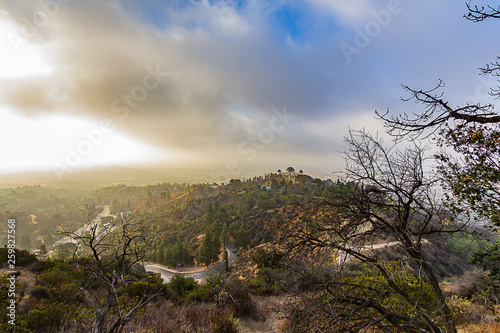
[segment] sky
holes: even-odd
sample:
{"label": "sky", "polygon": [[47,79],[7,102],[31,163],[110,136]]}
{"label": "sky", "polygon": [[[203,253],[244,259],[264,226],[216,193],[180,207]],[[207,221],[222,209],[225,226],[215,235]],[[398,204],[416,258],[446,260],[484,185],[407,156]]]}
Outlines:
{"label": "sky", "polygon": [[490,102],[487,89],[499,83],[479,74],[478,68],[496,59],[500,52],[497,22],[472,23],[462,17],[466,12],[465,0],[400,0],[380,1],[358,0],[169,0],[38,0],[0,1],[0,173],[46,170],[61,173],[92,166],[153,164],[157,165],[218,168],[230,176],[237,175],[241,169],[262,166],[285,168],[290,165],[306,170],[313,167],[334,170],[342,168],[343,138],[350,128],[383,131],[382,123],[375,118],[375,110],[396,113],[422,112],[422,105],[401,101],[406,96],[402,84],[418,89],[431,89],[441,78],[445,83],[445,99],[455,106],[467,103]]}

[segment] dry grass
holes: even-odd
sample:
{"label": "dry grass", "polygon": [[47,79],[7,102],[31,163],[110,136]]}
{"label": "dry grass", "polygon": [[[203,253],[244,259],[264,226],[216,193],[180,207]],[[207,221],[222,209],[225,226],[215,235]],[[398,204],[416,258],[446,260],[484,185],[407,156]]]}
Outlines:
{"label": "dry grass", "polygon": [[458,333],[500,333],[500,323],[494,322],[492,323],[476,325],[469,325],[464,327],[458,328]]}
{"label": "dry grass", "polygon": [[152,304],[143,315],[141,315],[130,325],[134,332],[141,333],[206,333],[218,332],[223,333],[237,332],[236,322],[229,311],[225,309],[219,309],[213,304],[193,304],[186,306],[177,306],[169,302],[161,302],[156,304]]}

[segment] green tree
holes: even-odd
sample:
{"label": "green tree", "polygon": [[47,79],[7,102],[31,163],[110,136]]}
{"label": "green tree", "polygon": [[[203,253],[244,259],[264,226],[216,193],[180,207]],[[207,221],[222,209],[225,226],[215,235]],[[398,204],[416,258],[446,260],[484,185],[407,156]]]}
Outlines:
{"label": "green tree", "polygon": [[[407,99],[423,105],[425,109],[421,114],[389,116],[388,112],[379,116],[384,120],[391,134],[400,139],[420,137],[435,139],[442,150],[435,156],[440,163],[438,170],[442,177],[444,186],[448,191],[451,206],[455,212],[469,216],[472,211],[480,218],[490,221],[496,228],[500,227],[500,120],[500,114],[494,111],[494,99],[500,99],[500,86],[490,88],[491,101],[484,100],[477,103],[456,104],[445,100],[443,91],[444,83],[440,80],[436,87],[428,90],[416,89],[404,86],[411,96]],[[497,5],[477,6],[470,1],[467,5],[466,19],[475,22],[500,18],[500,9]],[[496,243],[490,250],[479,252],[475,259],[486,268],[492,268],[493,277],[500,279],[500,269],[494,268],[500,258],[500,244]],[[496,60],[479,69],[481,74],[500,78],[500,56]]]}
{"label": "green tree", "polygon": [[201,245],[198,252],[198,261],[206,265],[207,266],[214,262],[218,261],[220,252],[220,247],[219,234],[216,229],[216,223],[211,223],[213,224],[207,226],[205,232],[205,236]]}
{"label": "green tree", "polygon": [[215,222],[215,212],[211,203],[208,204],[210,205],[208,205],[205,217],[205,220],[207,225],[210,225]]}
{"label": "green tree", "polygon": [[245,250],[247,250],[249,246],[251,241],[250,236],[250,228],[248,224],[246,223],[242,223],[239,229],[235,234],[235,246],[240,249]]}
{"label": "green tree", "polygon": [[[198,262],[202,263],[208,266],[219,259],[220,249],[220,234],[219,225],[216,214],[216,211],[213,209],[211,204],[209,204],[205,218],[206,223],[205,232],[205,236],[201,245],[198,250],[198,254],[197,256]],[[219,209],[217,207],[217,212]]]}
{"label": "green tree", "polygon": [[165,250],[164,263],[165,263],[170,266],[177,266],[178,262],[176,260],[174,245],[170,244],[167,247],[166,252]]}
{"label": "green tree", "polygon": [[40,252],[41,257],[42,256],[45,256],[47,253],[47,249],[45,244],[41,244],[39,248]]}
{"label": "green tree", "polygon": [[227,211],[225,206],[220,206],[217,211],[216,217],[217,221],[220,226],[228,226],[231,220],[231,219]]}

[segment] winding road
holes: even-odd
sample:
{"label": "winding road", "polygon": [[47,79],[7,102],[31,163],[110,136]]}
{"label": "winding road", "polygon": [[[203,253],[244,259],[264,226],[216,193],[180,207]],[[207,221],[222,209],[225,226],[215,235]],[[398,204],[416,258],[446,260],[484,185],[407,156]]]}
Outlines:
{"label": "winding road", "polygon": [[[144,264],[145,270],[160,273],[164,282],[168,282],[175,275],[180,274],[186,277],[192,277],[195,279],[203,282],[210,272],[216,274],[220,272],[224,269],[224,264],[223,262],[209,268],[204,267],[192,270],[193,269],[187,269],[184,271],[178,271],[167,268],[159,264],[153,263]],[[110,205],[103,206],[103,211],[97,215],[94,219],[75,232],[79,234],[89,230],[97,224],[101,223],[101,218],[109,216],[117,217],[114,215],[110,214]],[[232,244],[229,244],[227,248],[228,252],[228,262],[230,268],[237,258],[237,252]],[[55,248],[59,245],[67,243],[74,243],[77,241],[67,236],[55,242],[52,247]],[[187,195],[187,193],[179,197],[172,200],[173,201],[177,200]]]}
{"label": "winding road", "polygon": [[[169,282],[172,277],[179,274],[185,277],[191,277],[202,282],[203,282],[210,272],[216,274],[221,272],[224,268],[224,264],[223,262],[211,268],[204,268],[192,270],[180,271],[172,270],[158,264],[150,263],[144,265],[146,270],[151,272],[160,273],[162,278],[164,282]],[[230,268],[237,258],[237,253],[232,245],[227,247],[228,253],[228,262]]]}
{"label": "winding road", "polygon": [[[117,217],[114,215],[110,214],[110,205],[105,205],[107,206],[103,206],[103,210],[93,219],[75,232],[74,234],[81,234],[85,232],[85,231],[89,231],[92,227],[101,222],[101,218],[104,217],[112,216],[113,217]],[[55,242],[52,246],[52,248],[56,248],[59,244],[60,245],[67,243],[76,243],[76,240],[68,236],[66,236]]]}

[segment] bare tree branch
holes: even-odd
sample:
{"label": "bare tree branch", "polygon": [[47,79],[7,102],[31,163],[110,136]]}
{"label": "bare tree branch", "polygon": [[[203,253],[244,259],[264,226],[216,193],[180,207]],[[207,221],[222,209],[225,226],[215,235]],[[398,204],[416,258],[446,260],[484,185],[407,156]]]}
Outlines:
{"label": "bare tree branch", "polygon": [[[80,232],[71,233],[64,230],[61,234],[69,237],[78,245],[75,250],[74,257],[83,257],[83,260],[79,260],[78,269],[84,277],[82,289],[87,300],[95,310],[96,316],[93,328],[93,333],[101,333],[105,331],[111,333],[122,332],[126,324],[132,320],[135,313],[156,298],[159,294],[159,289],[155,290],[151,284],[150,276],[144,271],[143,262],[145,251],[146,238],[142,223],[137,223],[131,220],[116,220],[108,228],[102,228],[99,221],[95,222],[89,219],[88,227]],[[124,312],[125,307],[119,297],[126,285],[142,280],[146,280],[148,284],[145,292],[138,298],[130,309]],[[114,316],[113,322],[108,329],[105,328],[109,318]],[[90,256],[87,260],[84,256]]]}
{"label": "bare tree branch", "polygon": [[444,87],[444,83],[440,80],[437,86],[427,91],[413,89],[407,86],[402,87],[410,93],[410,97],[402,100],[407,101],[413,100],[416,103],[422,103],[425,107],[425,111],[420,114],[415,114],[409,115],[405,113],[400,115],[395,116],[389,115],[389,111],[382,114],[376,111],[377,117],[385,122],[385,126],[390,134],[398,138],[406,137],[415,138],[419,136],[423,133],[425,138],[435,133],[443,126],[447,124],[450,119],[460,123],[470,122],[482,124],[490,124],[500,122],[500,117],[497,113],[493,112],[494,105],[490,104],[482,105],[478,104],[465,106],[457,108],[451,107],[448,102],[443,99],[443,92],[438,92],[440,88]]}
{"label": "bare tree branch", "polygon": [[[358,300],[334,293],[338,297],[343,301],[328,310],[336,316],[347,303],[358,308],[377,310],[364,312],[369,316],[355,319],[349,314],[348,319],[356,329],[351,331],[362,331],[368,327],[414,327],[408,331],[421,332],[439,332],[436,321],[445,327],[447,332],[455,332],[451,314],[430,263],[425,260],[423,244],[430,241],[429,236],[434,241],[449,234],[462,231],[466,224],[456,221],[445,226],[442,221],[449,217],[449,213],[436,191],[436,184],[440,179],[432,173],[424,170],[427,149],[414,142],[400,151],[397,145],[385,146],[380,138],[363,131],[350,131],[346,141],[350,146],[346,153],[346,179],[334,187],[327,203],[330,214],[324,213],[290,226],[291,232],[284,235],[284,241],[292,253],[308,253],[316,258],[335,255],[354,258],[353,260],[371,265],[384,280],[392,294],[413,309],[413,316],[399,314],[381,305],[378,299],[372,297]],[[431,290],[436,300],[439,315],[432,317],[423,307],[419,297],[412,296],[400,286],[386,268],[389,263],[381,261],[374,250],[374,243],[392,242],[406,253],[406,259],[412,261],[418,268],[418,278],[422,286]]]}
{"label": "bare tree branch", "polygon": [[466,5],[468,10],[468,14],[463,16],[467,19],[474,22],[481,22],[487,19],[492,18],[500,18],[500,6],[494,7],[490,5],[485,7],[483,6],[471,5],[472,1],[469,1]]}

